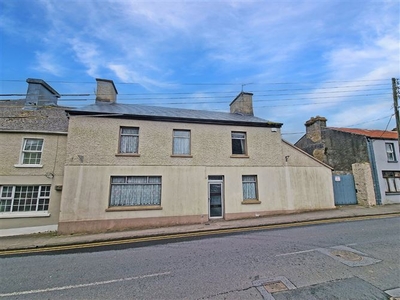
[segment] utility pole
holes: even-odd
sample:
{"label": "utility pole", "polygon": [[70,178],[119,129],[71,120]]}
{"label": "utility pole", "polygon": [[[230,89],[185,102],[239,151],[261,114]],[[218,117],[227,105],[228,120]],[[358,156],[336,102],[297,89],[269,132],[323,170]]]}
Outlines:
{"label": "utility pole", "polygon": [[400,119],[399,114],[398,99],[399,95],[398,94],[398,83],[396,79],[397,78],[392,78],[392,87],[393,95],[394,107],[396,122],[396,127],[398,136],[398,140],[399,148],[400,150]]}

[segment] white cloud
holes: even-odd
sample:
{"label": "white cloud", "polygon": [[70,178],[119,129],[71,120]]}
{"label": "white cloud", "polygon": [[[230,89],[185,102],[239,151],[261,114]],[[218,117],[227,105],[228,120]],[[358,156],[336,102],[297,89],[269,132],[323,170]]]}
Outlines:
{"label": "white cloud", "polygon": [[150,90],[154,88],[155,87],[159,87],[166,88],[171,86],[163,83],[146,77],[124,65],[114,64],[108,64],[107,67],[114,72],[114,73],[118,78],[119,79],[124,82],[135,83],[139,84]]}
{"label": "white cloud", "polygon": [[48,53],[43,53],[37,52],[36,51],[35,56],[36,61],[33,68],[38,71],[44,73],[48,73],[52,75],[59,76],[63,75],[62,68],[58,63],[57,60],[52,54]]}
{"label": "white cloud", "polygon": [[335,113],[328,116],[329,123],[328,126],[337,127],[352,127],[355,125],[365,122],[366,120],[370,121],[382,118],[387,119],[386,122],[388,121],[390,117],[393,113],[393,110],[390,110],[387,103],[376,103],[368,105],[356,106],[354,105],[347,108],[346,110]]}
{"label": "white cloud", "polygon": [[[247,88],[255,90],[254,99],[277,100],[291,98],[280,102],[255,102],[257,116],[285,123],[285,128],[294,128],[316,114],[329,116],[348,117],[339,113],[350,108],[357,91],[346,92],[342,89],[332,88],[334,81],[339,85],[360,85],[360,80],[390,79],[399,76],[399,44],[396,29],[399,25],[398,1],[317,1],[313,0],[285,1],[126,1],[62,1],[44,0],[36,2],[26,1],[24,8],[29,14],[21,13],[18,5],[7,4],[7,12],[12,12],[0,21],[0,29],[18,45],[22,49],[32,47],[42,71],[52,75],[72,76],[75,80],[88,81],[87,76],[82,79],[82,74],[127,82],[137,82],[148,92],[182,91],[190,93],[198,93],[214,91],[240,90],[240,83],[255,83]],[[308,95],[300,95],[295,91],[286,97],[263,96],[279,86],[264,83],[291,82],[293,86],[287,86],[288,93],[296,87],[304,88]],[[182,83],[237,83],[237,86],[190,86]],[[373,105],[373,100],[357,101],[360,107]],[[219,105],[207,104],[207,109],[219,109]],[[378,98],[374,101],[384,102],[389,106],[387,98]],[[263,104],[288,106],[262,108]],[[205,108],[201,102],[191,108]],[[293,105],[312,103],[316,105]],[[324,98],[329,95],[337,98]],[[303,86],[301,82],[311,83]],[[12,27],[19,29],[11,32]],[[364,119],[373,117],[365,115]]]}
{"label": "white cloud", "polygon": [[82,41],[77,38],[69,39],[69,43],[73,50],[75,55],[76,59],[85,66],[87,70],[87,74],[93,77],[98,77],[98,68],[102,61],[102,59],[98,50],[98,46],[96,44]]}

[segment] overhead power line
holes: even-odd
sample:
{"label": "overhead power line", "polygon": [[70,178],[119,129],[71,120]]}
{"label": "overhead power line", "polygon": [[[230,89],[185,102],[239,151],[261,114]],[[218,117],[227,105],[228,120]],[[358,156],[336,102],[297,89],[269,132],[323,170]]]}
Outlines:
{"label": "overhead power line", "polygon": [[[343,80],[321,81],[315,81],[293,82],[255,82],[250,85],[287,85],[310,84],[317,84],[344,83],[367,82],[383,82],[387,79],[374,79],[376,80],[370,79],[372,80]],[[245,83],[239,82],[234,83],[230,82],[199,82],[187,83],[171,82],[169,83],[163,83],[166,85],[171,85],[198,86],[241,86]],[[51,83],[74,84],[95,84],[95,81],[65,81],[49,80],[45,80],[46,82]],[[139,82],[115,82],[114,80],[114,84],[123,85],[130,85],[128,84],[137,85],[143,85]],[[0,79],[0,81],[9,82],[27,82],[23,79]]]}

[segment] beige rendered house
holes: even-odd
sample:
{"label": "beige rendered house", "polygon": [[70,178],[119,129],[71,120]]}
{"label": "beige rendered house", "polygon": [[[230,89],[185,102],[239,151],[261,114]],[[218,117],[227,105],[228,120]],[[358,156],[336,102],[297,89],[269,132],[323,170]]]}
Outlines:
{"label": "beige rendered house", "polygon": [[282,124],[264,120],[253,116],[252,93],[241,92],[230,105],[230,113],[157,107],[117,103],[117,90],[111,80],[97,79],[97,92],[96,103],[79,109],[69,110],[69,127],[60,215],[58,230],[60,234],[95,232],[186,224],[203,223],[215,219],[233,219],[258,217],[274,214],[334,208],[331,169],[297,148],[282,140],[280,130]]}
{"label": "beige rendered house", "polygon": [[39,79],[28,79],[28,89],[26,99],[16,100],[0,101],[0,236],[5,236],[52,231],[56,231],[58,226],[62,184],[66,150],[68,123],[68,119],[64,108],[57,106],[57,99],[61,96],[45,82]]}

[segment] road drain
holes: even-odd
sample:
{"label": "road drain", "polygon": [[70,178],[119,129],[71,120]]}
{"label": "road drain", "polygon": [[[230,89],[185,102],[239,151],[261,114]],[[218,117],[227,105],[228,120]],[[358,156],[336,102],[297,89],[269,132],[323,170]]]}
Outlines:
{"label": "road drain", "polygon": [[360,261],[364,258],[363,257],[353,252],[348,251],[344,250],[333,250],[329,252],[335,256],[348,261]]}
{"label": "road drain", "polygon": [[369,257],[367,254],[361,252],[344,245],[339,245],[341,246],[337,246],[329,248],[316,248],[315,250],[329,256],[334,259],[342,263],[351,267],[355,267],[366,266],[380,262],[381,260]]}
{"label": "road drain", "polygon": [[264,284],[264,288],[270,293],[281,292],[279,291],[284,291],[288,290],[288,288],[282,281],[278,281],[276,282],[271,282]]}

